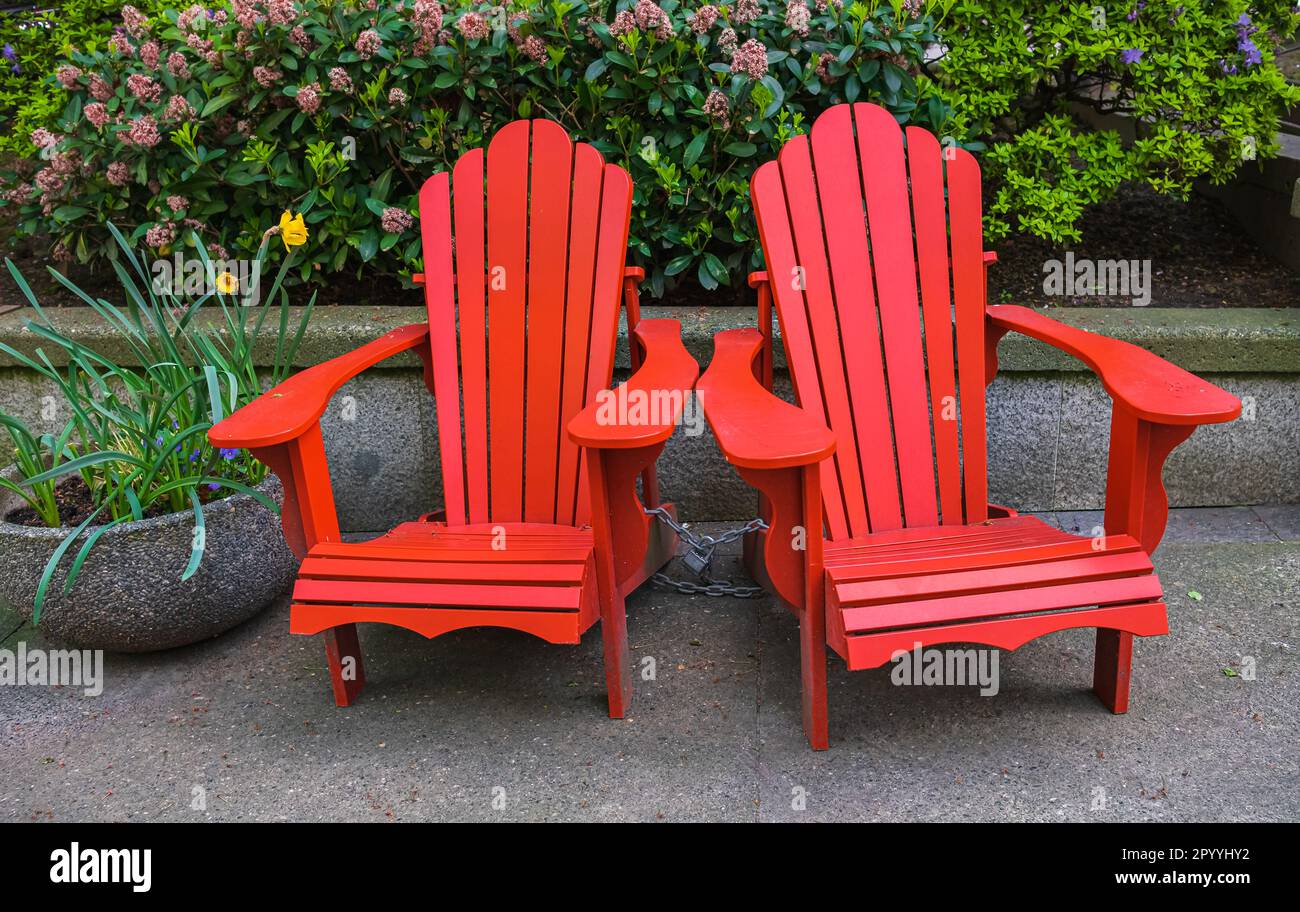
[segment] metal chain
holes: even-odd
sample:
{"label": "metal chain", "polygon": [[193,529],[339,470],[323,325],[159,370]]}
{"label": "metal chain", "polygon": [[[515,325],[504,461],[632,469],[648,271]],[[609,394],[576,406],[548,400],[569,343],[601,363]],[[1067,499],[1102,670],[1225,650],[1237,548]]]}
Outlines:
{"label": "metal chain", "polygon": [[686,554],[681,556],[682,563],[697,575],[702,582],[696,583],[672,579],[662,572],[652,574],[652,581],[659,585],[687,594],[699,594],[714,597],[757,598],[766,592],[761,586],[753,585],[743,586],[712,578],[709,573],[717,547],[737,540],[749,532],[768,528],[768,524],[761,519],[755,518],[742,526],[729,530],[718,536],[697,534],[679,522],[665,508],[646,508],[647,515],[656,516],[691,546]]}

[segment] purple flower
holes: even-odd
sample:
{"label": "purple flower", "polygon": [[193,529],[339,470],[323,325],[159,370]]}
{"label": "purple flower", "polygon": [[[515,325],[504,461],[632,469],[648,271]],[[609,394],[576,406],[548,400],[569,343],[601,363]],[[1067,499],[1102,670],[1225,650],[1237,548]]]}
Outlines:
{"label": "purple flower", "polygon": [[223,460],[229,461],[234,459],[238,456],[240,452],[238,449],[230,448],[219,448],[219,454]]}
{"label": "purple flower", "polygon": [[1126,64],[1134,64],[1140,61],[1145,52],[1143,49],[1128,49],[1121,51],[1120,57],[1122,62]]}
{"label": "purple flower", "polygon": [[14,61],[18,58],[15,50],[10,44],[6,43],[3,47],[2,55],[5,60]]}
{"label": "purple flower", "polygon": [[1236,22],[1238,30],[1238,39],[1237,48],[1244,56],[1244,62],[1247,67],[1254,66],[1262,62],[1262,55],[1250,36],[1255,33],[1258,29],[1252,25],[1251,17],[1247,14],[1243,13]]}
{"label": "purple flower", "polygon": [[1244,56],[1244,62],[1247,67],[1253,66],[1262,62],[1262,55],[1258,48],[1249,37],[1242,37],[1238,43],[1238,50],[1242,52]]}
{"label": "purple flower", "polygon": [[208,483],[206,486],[208,490],[214,492],[220,489],[221,485],[217,483]]}

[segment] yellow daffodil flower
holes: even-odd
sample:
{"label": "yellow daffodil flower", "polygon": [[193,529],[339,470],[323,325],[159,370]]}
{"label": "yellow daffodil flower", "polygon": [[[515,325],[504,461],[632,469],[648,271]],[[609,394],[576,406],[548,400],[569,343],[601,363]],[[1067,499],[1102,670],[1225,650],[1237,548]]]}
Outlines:
{"label": "yellow daffodil flower", "polygon": [[218,290],[224,294],[230,294],[238,291],[238,280],[231,272],[227,271],[219,275],[216,279],[216,285]]}
{"label": "yellow daffodil flower", "polygon": [[304,218],[301,213],[295,216],[291,215],[290,210],[285,210],[280,219],[279,224],[280,234],[287,250],[302,245],[307,241],[308,231],[305,225]]}

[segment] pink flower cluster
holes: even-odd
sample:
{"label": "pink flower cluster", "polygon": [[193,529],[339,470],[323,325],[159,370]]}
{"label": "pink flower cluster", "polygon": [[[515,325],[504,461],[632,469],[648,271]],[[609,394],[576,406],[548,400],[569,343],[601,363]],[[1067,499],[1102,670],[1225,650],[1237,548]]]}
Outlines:
{"label": "pink flower cluster", "polygon": [[92,97],[99,101],[103,102],[109,100],[112,96],[112,87],[98,74],[91,74],[90,79],[89,92]]}
{"label": "pink flower cluster", "polygon": [[444,19],[444,10],[436,0],[416,0],[412,6],[411,19],[412,23],[420,33],[414,45],[414,53],[418,56],[424,56],[437,43]]}
{"label": "pink flower cluster", "polygon": [[694,13],[687,16],[687,24],[694,33],[703,34],[709,31],[715,23],[719,15],[719,10],[714,5],[706,5],[701,7]]}
{"label": "pink flower cluster", "polygon": [[167,67],[170,74],[179,79],[188,79],[190,74],[187,63],[183,54],[178,51],[172,51],[167,58]]}
{"label": "pink flower cluster", "polygon": [[109,118],[106,105],[100,102],[92,102],[84,106],[83,113],[87,120],[97,129],[102,129]]}
{"label": "pink flower cluster", "polygon": [[139,39],[148,33],[148,27],[147,18],[134,7],[128,4],[123,6],[121,10],[122,19],[127,32],[134,38]]}
{"label": "pink flower cluster", "polygon": [[750,39],[738,48],[732,58],[730,70],[733,74],[742,73],[755,80],[759,80],[766,76],[768,71],[767,47],[756,39]]}
{"label": "pink flower cluster", "polygon": [[268,67],[259,65],[254,67],[253,73],[255,81],[263,88],[268,88],[275,84],[280,78],[280,74],[278,71]]}
{"label": "pink flower cluster", "polygon": [[386,233],[400,234],[410,228],[414,222],[410,214],[400,208],[392,207],[386,207],[381,216],[381,226]]}
{"label": "pink flower cluster", "polygon": [[54,168],[48,167],[37,172],[34,179],[37,187],[41,192],[43,197],[57,195],[62,192],[66,184],[66,178],[56,172]]}
{"label": "pink flower cluster", "polygon": [[466,39],[471,41],[485,39],[490,33],[488,20],[482,15],[476,12],[471,11],[463,14],[457,22],[456,27]]}
{"label": "pink flower cluster", "polygon": [[319,83],[311,83],[299,88],[296,95],[296,102],[301,111],[308,114],[315,114],[320,106],[320,96],[321,88]]}
{"label": "pink flower cluster", "polygon": [[147,231],[145,237],[146,244],[153,248],[159,248],[169,245],[175,241],[177,234],[177,225],[171,221],[163,221],[156,224]]}
{"label": "pink flower cluster", "polygon": [[353,85],[351,80],[345,69],[341,67],[333,67],[328,72],[329,84],[332,91],[351,93],[353,90]]}
{"label": "pink flower cluster", "polygon": [[379,51],[382,46],[382,41],[381,37],[377,31],[373,29],[368,29],[360,33],[355,43],[355,48],[363,59],[370,59],[373,55]]}
{"label": "pink flower cluster", "polygon": [[313,41],[302,26],[298,25],[291,30],[289,37],[291,41],[305,53],[310,52],[314,46]]}
{"label": "pink flower cluster", "polygon": [[130,57],[134,56],[134,48],[130,40],[124,32],[115,32],[111,37],[109,41],[109,47],[118,54],[125,57]]}
{"label": "pink flower cluster", "polygon": [[220,52],[214,50],[212,41],[206,40],[196,33],[190,33],[186,39],[187,46],[199,54],[206,58],[210,65],[216,66],[220,64],[221,58]]}
{"label": "pink flower cluster", "polygon": [[257,7],[254,0],[232,0],[232,6],[234,10],[236,21],[242,29],[250,30],[263,20],[262,12]]}
{"label": "pink flower cluster", "polygon": [[169,100],[165,112],[165,117],[172,120],[187,120],[192,119],[195,113],[192,106],[182,95],[172,95]]}
{"label": "pink flower cluster", "polygon": [[41,127],[34,130],[30,136],[31,142],[37,147],[42,149],[56,144],[60,141],[60,137],[52,133],[45,128]]}
{"label": "pink flower cluster", "polygon": [[615,17],[609,28],[610,33],[615,37],[621,37],[625,36],[633,31],[637,28],[635,16],[633,12],[629,10],[621,10]]}
{"label": "pink flower cluster", "polygon": [[537,63],[544,64],[548,58],[547,47],[544,41],[535,35],[530,35],[516,44],[520,51],[526,56]]}
{"label": "pink flower cluster", "polygon": [[161,47],[156,40],[151,40],[142,44],[138,49],[141,62],[149,69],[157,69],[161,55]]}
{"label": "pink flower cluster", "polygon": [[762,12],[757,0],[738,0],[730,15],[730,21],[735,24],[742,25],[758,19]]}
{"label": "pink flower cluster", "polygon": [[635,16],[638,28],[644,32],[652,32],[658,40],[665,40],[674,36],[674,28],[668,15],[654,0],[638,0],[635,9]]}
{"label": "pink flower cluster", "polygon": [[179,195],[171,195],[167,197],[167,206],[174,211],[186,210],[189,206],[189,201],[186,197]]}
{"label": "pink flower cluster", "polygon": [[121,136],[124,143],[150,149],[159,142],[161,138],[156,122],[151,115],[145,114],[131,121],[130,127]]}
{"label": "pink flower cluster", "polygon": [[401,106],[407,103],[408,98],[405,92],[401,88],[393,87],[388,94],[388,101],[390,105],[397,106]]}
{"label": "pink flower cluster", "polygon": [[124,186],[128,183],[129,177],[129,168],[124,162],[116,161],[109,164],[106,170],[106,177],[110,185],[120,187]]}
{"label": "pink flower cluster", "polygon": [[785,23],[793,32],[801,37],[807,37],[809,33],[809,22],[812,14],[803,0],[790,0],[786,8]]}
{"label": "pink flower cluster", "polygon": [[829,84],[835,81],[835,77],[831,73],[828,66],[833,58],[831,54],[816,54],[813,59],[816,59],[815,72],[820,81],[824,84]]}
{"label": "pink flower cluster", "polygon": [[178,28],[183,31],[189,31],[197,23],[199,23],[206,19],[206,13],[204,8],[198,4],[194,4],[189,7],[178,15],[177,24]]}
{"label": "pink flower cluster", "polygon": [[32,194],[33,188],[31,184],[24,183],[19,183],[0,193],[0,197],[8,202],[16,204],[21,204],[27,201]]}
{"label": "pink flower cluster", "polygon": [[297,20],[297,12],[294,5],[293,0],[266,0],[269,21],[274,25],[287,25]]}
{"label": "pink flower cluster", "polygon": [[703,106],[704,113],[717,124],[720,129],[726,131],[730,126],[730,109],[727,96],[721,90],[715,89],[709,93]]}
{"label": "pink flower cluster", "polygon": [[162,87],[151,77],[136,73],[127,77],[127,87],[131,94],[144,101],[151,102],[156,102],[161,98]]}
{"label": "pink flower cluster", "polygon": [[81,70],[75,66],[68,64],[59,67],[56,72],[56,79],[64,89],[71,90],[77,88],[79,79],[82,74]]}

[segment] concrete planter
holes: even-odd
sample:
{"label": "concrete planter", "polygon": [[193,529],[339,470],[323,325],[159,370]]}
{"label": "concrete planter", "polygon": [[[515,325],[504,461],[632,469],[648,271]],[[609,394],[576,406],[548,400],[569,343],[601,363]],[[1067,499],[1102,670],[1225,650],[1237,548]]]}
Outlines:
{"label": "concrete planter", "polygon": [[[235,494],[205,507],[205,553],[198,572],[187,581],[180,580],[191,553],[194,523],[189,511],[123,524],[106,532],[91,551],[69,595],[61,592],[75,550],[69,553],[52,579],[38,625],[44,634],[73,646],[123,652],[147,652],[182,646],[218,635],[255,615],[291,585],[298,564],[283,540],[279,517],[248,495]],[[0,521],[0,597],[30,620],[37,586],[48,560],[69,530],[21,526]],[[283,492],[273,475],[259,489],[279,502]],[[15,495],[0,491],[0,516],[19,504]]]}

